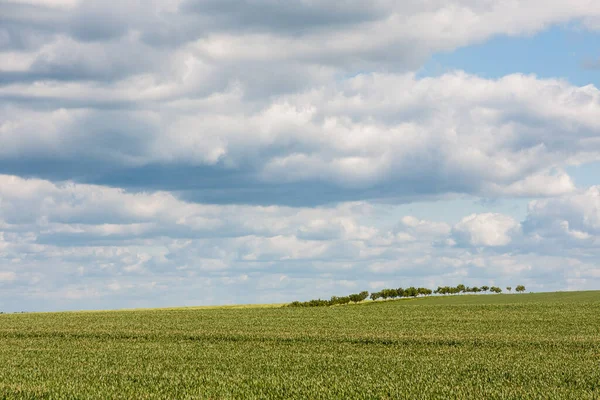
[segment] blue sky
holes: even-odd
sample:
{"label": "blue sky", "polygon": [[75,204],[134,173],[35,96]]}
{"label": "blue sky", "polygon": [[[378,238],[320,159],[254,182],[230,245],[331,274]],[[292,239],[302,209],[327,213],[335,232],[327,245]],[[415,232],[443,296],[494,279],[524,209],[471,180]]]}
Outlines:
{"label": "blue sky", "polygon": [[493,79],[514,73],[534,74],[541,78],[557,78],[564,79],[577,86],[591,85],[600,86],[599,67],[594,68],[593,64],[598,61],[600,50],[600,32],[580,28],[579,24],[573,23],[554,26],[532,35],[518,36],[498,35],[482,43],[456,49],[452,51],[435,54],[423,66],[419,72],[424,76],[438,75],[455,69],[459,69],[483,77]]}
{"label": "blue sky", "polygon": [[600,6],[586,0],[490,2],[439,0],[432,2],[287,1],[189,0],[103,2],[94,0],[7,0],[0,3],[0,311],[34,311],[281,302],[401,286],[476,285],[525,286],[534,291],[600,289]]}

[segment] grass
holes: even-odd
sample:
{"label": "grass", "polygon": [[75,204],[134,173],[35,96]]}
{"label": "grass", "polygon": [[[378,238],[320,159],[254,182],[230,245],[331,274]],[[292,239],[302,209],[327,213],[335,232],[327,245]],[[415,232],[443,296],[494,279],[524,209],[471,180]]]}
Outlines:
{"label": "grass", "polygon": [[446,399],[450,398],[493,399],[600,399],[600,292],[564,292],[535,294],[459,296],[379,302],[336,307],[302,308],[265,307],[169,309],[153,310],[0,315],[0,398],[36,399],[177,398],[267,398]]}

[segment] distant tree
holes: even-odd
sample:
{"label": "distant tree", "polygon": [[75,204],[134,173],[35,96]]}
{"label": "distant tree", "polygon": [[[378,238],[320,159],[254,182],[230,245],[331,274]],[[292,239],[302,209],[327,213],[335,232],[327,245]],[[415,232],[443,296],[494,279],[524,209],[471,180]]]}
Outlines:
{"label": "distant tree", "polygon": [[417,297],[419,293],[418,294],[418,290],[414,287],[410,287],[406,289],[405,290],[405,296],[408,297]]}
{"label": "distant tree", "polygon": [[524,285],[518,285],[515,290],[520,293],[525,291],[526,289]]}
{"label": "distant tree", "polygon": [[498,287],[493,286],[489,289],[493,292],[496,293],[500,293],[503,291]]}
{"label": "distant tree", "polygon": [[405,297],[405,292],[403,288],[401,287],[400,287],[396,289],[398,296],[399,297]]}
{"label": "distant tree", "polygon": [[464,286],[466,285],[460,284],[456,286],[456,287],[458,293],[463,292],[465,292],[466,287]]}
{"label": "distant tree", "polygon": [[481,289],[478,287],[475,287],[471,288],[471,289],[473,293],[477,293],[481,292]]}
{"label": "distant tree", "polygon": [[508,292],[511,292],[512,288],[511,286],[507,286],[506,289]]}
{"label": "distant tree", "polygon": [[356,303],[360,302],[364,300],[368,297],[368,292],[364,291],[357,294],[352,294],[348,296],[352,302]]}
{"label": "distant tree", "polygon": [[313,307],[322,306],[326,306],[330,305],[329,301],[325,300],[317,299],[315,300],[311,300],[307,302],[304,303],[304,306]]}
{"label": "distant tree", "polygon": [[370,296],[371,300],[375,301],[382,296],[381,295],[379,292],[372,292]]}
{"label": "distant tree", "polygon": [[482,291],[487,292],[489,290],[489,286],[483,285],[485,286],[481,286]]}

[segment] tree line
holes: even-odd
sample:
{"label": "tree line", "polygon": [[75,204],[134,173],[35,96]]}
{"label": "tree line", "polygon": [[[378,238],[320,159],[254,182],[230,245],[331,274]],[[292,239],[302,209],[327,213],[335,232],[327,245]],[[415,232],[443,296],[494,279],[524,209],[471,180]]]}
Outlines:
{"label": "tree line", "polygon": [[[368,291],[364,291],[346,296],[332,296],[330,300],[319,299],[315,299],[303,302],[295,301],[288,305],[292,307],[314,307],[340,305],[352,303],[359,303],[369,298],[374,301],[379,299],[414,298],[421,296],[428,296],[433,294],[440,295],[453,295],[463,293],[478,293],[482,292],[501,293],[502,289],[495,286],[470,287],[460,284],[454,287],[448,286],[438,286],[438,288],[432,291],[431,289],[421,287],[417,288],[413,287],[392,289],[383,289],[377,292],[369,293]],[[515,289],[519,294],[526,290],[524,285],[518,285]],[[512,292],[512,287],[508,286],[506,288],[507,292]]]}
{"label": "tree line", "polygon": [[303,302],[295,301],[289,304],[289,306],[296,307],[311,307],[326,306],[339,305],[351,303],[356,303],[361,302],[367,299],[369,295],[369,291],[365,291],[355,294],[351,294],[347,296],[338,297],[333,295],[330,300],[315,299]]}

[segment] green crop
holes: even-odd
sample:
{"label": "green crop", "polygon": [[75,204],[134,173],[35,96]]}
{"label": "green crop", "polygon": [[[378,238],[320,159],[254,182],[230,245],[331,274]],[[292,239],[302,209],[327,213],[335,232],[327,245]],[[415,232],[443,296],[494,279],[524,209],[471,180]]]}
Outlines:
{"label": "green crop", "polygon": [[439,296],[328,307],[212,308],[0,315],[0,399],[70,399],[145,398],[149,399],[282,398],[313,399],[600,399],[600,292],[567,292],[538,294]]}

